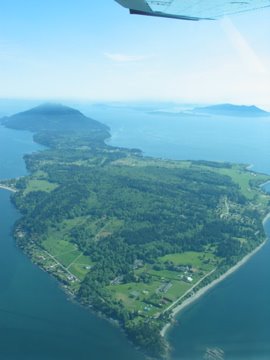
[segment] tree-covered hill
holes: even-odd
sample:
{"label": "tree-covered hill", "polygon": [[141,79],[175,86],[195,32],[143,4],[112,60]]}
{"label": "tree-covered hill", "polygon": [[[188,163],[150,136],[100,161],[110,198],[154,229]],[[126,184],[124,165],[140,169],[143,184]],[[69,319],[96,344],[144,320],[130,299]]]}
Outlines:
{"label": "tree-covered hill", "polygon": [[6,117],[3,121],[5,126],[15,129],[22,130],[28,130],[32,132],[49,131],[74,131],[78,132],[89,131],[109,131],[108,127],[84,115],[79,111],[69,107],[58,104],[47,103],[9,117]]}

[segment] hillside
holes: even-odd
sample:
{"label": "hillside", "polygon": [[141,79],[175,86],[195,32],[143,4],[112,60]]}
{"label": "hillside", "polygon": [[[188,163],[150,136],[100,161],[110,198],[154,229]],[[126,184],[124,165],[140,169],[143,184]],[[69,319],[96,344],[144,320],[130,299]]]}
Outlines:
{"label": "hillside", "polygon": [[21,130],[27,130],[32,132],[49,131],[108,131],[108,127],[84,115],[79,111],[69,107],[58,104],[47,103],[9,117],[5,117],[2,121],[6,127]]}

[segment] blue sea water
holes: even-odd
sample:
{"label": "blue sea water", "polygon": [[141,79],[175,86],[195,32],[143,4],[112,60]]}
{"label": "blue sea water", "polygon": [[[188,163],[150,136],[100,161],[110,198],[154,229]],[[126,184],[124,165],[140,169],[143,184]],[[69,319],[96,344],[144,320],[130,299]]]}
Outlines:
{"label": "blue sea water", "polygon": [[[143,356],[134,350],[120,331],[77,305],[69,302],[54,280],[36,267],[16,248],[10,234],[11,226],[19,215],[9,202],[9,193],[0,190],[0,334],[0,359],[118,359],[143,360]],[[270,118],[183,117],[175,115],[155,115],[147,113],[147,109],[126,107],[104,106],[84,106],[83,110],[90,116],[110,126],[112,135],[109,141],[110,145],[139,148],[148,156],[177,159],[197,159],[239,162],[255,165],[253,169],[270,174]],[[197,302],[186,309],[178,318],[179,323],[170,330],[168,338],[172,347],[172,359],[197,360],[202,359],[207,348],[222,348],[225,352],[225,359],[234,360],[265,360],[270,358],[270,242],[238,271],[214,288]],[[0,127],[0,178],[25,175],[25,170],[22,155],[39,149],[29,133],[12,131]],[[268,223],[266,231],[270,234],[270,227]]]}

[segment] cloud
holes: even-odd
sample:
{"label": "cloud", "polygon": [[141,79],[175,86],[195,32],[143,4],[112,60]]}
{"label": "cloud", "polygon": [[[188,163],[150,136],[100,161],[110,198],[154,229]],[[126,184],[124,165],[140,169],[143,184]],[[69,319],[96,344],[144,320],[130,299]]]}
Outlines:
{"label": "cloud", "polygon": [[140,62],[145,60],[149,58],[151,56],[147,55],[133,55],[117,53],[104,53],[105,57],[115,62],[125,63],[128,62]]}

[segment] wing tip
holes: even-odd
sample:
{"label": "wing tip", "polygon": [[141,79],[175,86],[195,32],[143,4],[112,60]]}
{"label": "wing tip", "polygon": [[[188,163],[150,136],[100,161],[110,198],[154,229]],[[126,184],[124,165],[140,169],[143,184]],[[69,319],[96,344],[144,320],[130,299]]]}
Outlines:
{"label": "wing tip", "polygon": [[187,16],[178,15],[168,14],[161,12],[147,12],[138,10],[130,9],[130,14],[137,15],[149,16],[156,17],[160,17],[174,19],[189,21],[211,20],[216,20],[213,18],[203,18]]}

